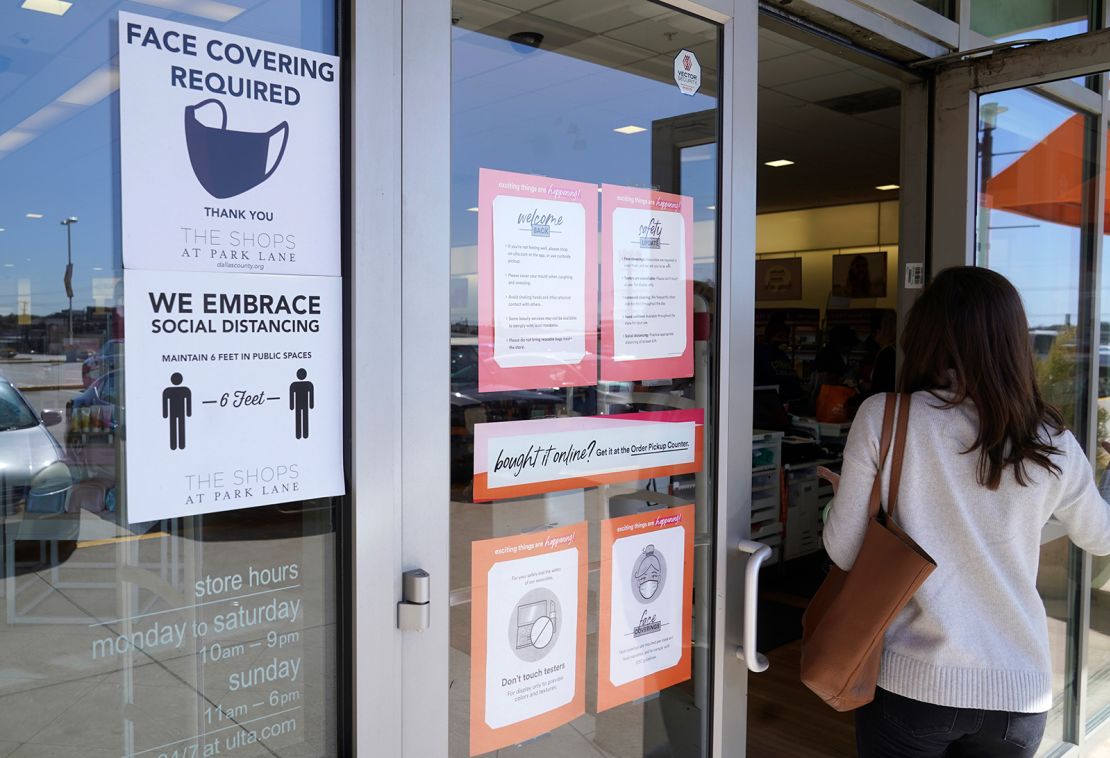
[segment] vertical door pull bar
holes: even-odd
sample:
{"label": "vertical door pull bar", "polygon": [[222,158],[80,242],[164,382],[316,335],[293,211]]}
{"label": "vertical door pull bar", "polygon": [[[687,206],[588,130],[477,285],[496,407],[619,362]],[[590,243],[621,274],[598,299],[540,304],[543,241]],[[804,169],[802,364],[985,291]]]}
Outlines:
{"label": "vertical door pull bar", "polygon": [[743,639],[743,645],[736,647],[736,657],[746,662],[749,670],[755,673],[766,671],[770,665],[768,659],[757,651],[756,639],[759,575],[762,564],[772,553],[771,548],[764,544],[748,540],[739,540],[739,550],[749,556],[745,568]]}

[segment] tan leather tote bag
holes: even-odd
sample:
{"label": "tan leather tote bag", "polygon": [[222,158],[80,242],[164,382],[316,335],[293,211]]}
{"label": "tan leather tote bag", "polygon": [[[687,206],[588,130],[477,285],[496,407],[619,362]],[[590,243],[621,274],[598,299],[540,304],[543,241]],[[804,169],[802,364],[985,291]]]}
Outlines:
{"label": "tan leather tote bag", "polygon": [[[895,518],[911,395],[887,394],[880,448],[880,466],[876,474],[869,502],[869,522],[862,546],[851,570],[845,572],[834,566],[809,605],[803,617],[803,637],[801,676],[803,683],[837,711],[849,711],[867,704],[874,698],[885,630],[937,565],[895,522]],[[882,466],[890,449],[896,404],[898,415],[891,468],[888,503],[885,511],[881,508]]]}

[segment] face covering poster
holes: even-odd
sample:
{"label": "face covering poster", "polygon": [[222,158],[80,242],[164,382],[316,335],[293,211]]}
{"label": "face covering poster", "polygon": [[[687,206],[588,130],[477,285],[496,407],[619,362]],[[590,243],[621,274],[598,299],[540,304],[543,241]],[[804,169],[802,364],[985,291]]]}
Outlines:
{"label": "face covering poster", "polygon": [[339,59],[329,55],[120,11],[119,20],[121,174],[124,267],[166,271],[340,275]]}
{"label": "face covering poster", "polygon": [[479,273],[479,392],[596,385],[597,253],[597,186],[558,179],[481,169],[479,177],[478,269]]}
{"label": "face covering poster", "polygon": [[470,754],[479,755],[519,743],[559,727],[585,713],[586,610],[588,562],[588,525],[584,523],[472,543],[471,688]]}
{"label": "face covering poster", "polygon": [[606,520],[601,523],[601,564],[598,683],[598,712],[659,691],[691,678],[693,552],[695,510],[693,504],[678,507]]}

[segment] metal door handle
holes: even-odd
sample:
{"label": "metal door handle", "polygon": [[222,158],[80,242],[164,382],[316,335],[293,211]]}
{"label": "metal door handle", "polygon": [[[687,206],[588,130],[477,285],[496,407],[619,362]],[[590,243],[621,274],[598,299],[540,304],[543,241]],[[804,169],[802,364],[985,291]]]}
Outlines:
{"label": "metal door handle", "polygon": [[399,629],[406,631],[422,631],[428,629],[430,625],[430,574],[422,569],[414,569],[402,573],[402,598],[397,607],[397,624]]}
{"label": "metal door handle", "polygon": [[748,540],[740,540],[738,547],[741,552],[749,555],[745,569],[744,608],[744,628],[743,645],[736,647],[736,657],[745,661],[749,670],[756,673],[766,671],[770,665],[768,659],[757,651],[756,638],[759,574],[762,564],[772,553],[772,549],[765,544]]}

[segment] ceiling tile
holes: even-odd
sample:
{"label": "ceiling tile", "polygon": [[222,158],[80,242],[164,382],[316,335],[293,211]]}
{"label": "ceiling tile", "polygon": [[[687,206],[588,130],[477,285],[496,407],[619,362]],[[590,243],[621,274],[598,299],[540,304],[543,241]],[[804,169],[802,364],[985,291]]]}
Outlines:
{"label": "ceiling tile", "polygon": [[628,25],[612,31],[606,36],[649,49],[657,53],[673,53],[682,48],[697,44],[705,40],[704,32],[714,33],[715,27],[702,20],[693,32],[685,16],[675,12],[669,12],[662,16]]}
{"label": "ceiling tile", "polygon": [[532,14],[567,24],[598,34],[648,19],[672,14],[666,7],[641,0],[633,0],[617,3],[608,2],[602,3],[595,0],[561,0],[534,10]]}
{"label": "ceiling tile", "polygon": [[777,87],[781,92],[812,102],[876,89],[876,82],[853,71],[841,71],[826,75],[795,82]]}
{"label": "ceiling tile", "polygon": [[786,46],[776,39],[770,38],[766,38],[761,34],[758,41],[758,57],[760,62],[789,55],[798,51],[796,49]]}
{"label": "ceiling tile", "polygon": [[777,58],[760,66],[758,79],[761,86],[779,88],[783,85],[824,76],[843,70],[844,66],[835,66],[826,61],[821,60],[806,52],[800,52]]}

